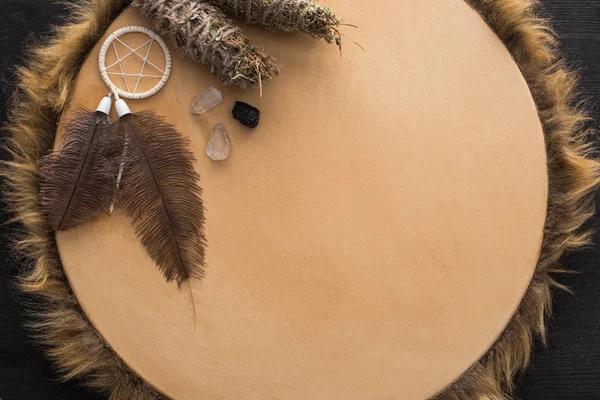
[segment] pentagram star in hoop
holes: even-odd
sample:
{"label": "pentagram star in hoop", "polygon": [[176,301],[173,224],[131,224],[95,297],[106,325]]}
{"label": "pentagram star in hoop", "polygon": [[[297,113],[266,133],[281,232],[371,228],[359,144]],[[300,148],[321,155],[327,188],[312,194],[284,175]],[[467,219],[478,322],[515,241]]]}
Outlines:
{"label": "pentagram star in hoop", "polygon": [[[148,59],[152,46],[154,43],[154,38],[151,38],[140,46],[133,48],[128,45],[119,38],[117,38],[111,43],[117,59],[114,63],[106,67],[107,70],[114,66],[118,65],[120,72],[106,72],[110,75],[120,75],[122,78],[128,92],[136,93],[142,77],[147,78],[155,78],[159,79],[163,77],[163,75],[144,74],[144,71],[147,64],[150,65],[162,74],[164,74],[164,70],[157,66]],[[125,72],[122,65],[122,61],[134,54],[143,60],[140,72],[136,74],[126,73]],[[129,50],[130,52],[121,57],[116,44],[117,41]],[[133,91],[130,89],[127,77],[137,77],[136,83]],[[145,54],[143,55],[138,52],[145,47],[146,45],[147,47]]]}
{"label": "pentagram star in hoop", "polygon": [[[127,26],[116,31],[109,36],[100,48],[99,61],[99,67],[102,78],[111,91],[117,98],[121,96],[127,99],[144,99],[156,94],[166,83],[170,75],[172,67],[172,60],[169,48],[161,37],[147,28],[140,26]],[[153,87],[147,90],[141,89],[141,81],[143,77],[157,82]],[[164,66],[161,68],[154,57],[156,50],[162,50],[164,57]],[[142,34],[148,37],[140,41],[139,35],[128,43],[121,37],[128,34]],[[117,77],[124,83],[118,87],[113,79]],[[107,53],[110,53],[111,60],[109,66],[107,62]],[[141,61],[137,64],[136,60]]]}

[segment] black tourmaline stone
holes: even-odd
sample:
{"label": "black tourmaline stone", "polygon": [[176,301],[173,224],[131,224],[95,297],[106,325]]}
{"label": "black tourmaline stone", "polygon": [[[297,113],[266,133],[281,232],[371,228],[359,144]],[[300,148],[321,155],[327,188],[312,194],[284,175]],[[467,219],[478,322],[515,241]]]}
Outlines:
{"label": "black tourmaline stone", "polygon": [[260,117],[260,111],[256,108],[244,102],[236,101],[236,102],[232,111],[233,118],[239,120],[242,124],[251,128],[255,128],[258,126]]}

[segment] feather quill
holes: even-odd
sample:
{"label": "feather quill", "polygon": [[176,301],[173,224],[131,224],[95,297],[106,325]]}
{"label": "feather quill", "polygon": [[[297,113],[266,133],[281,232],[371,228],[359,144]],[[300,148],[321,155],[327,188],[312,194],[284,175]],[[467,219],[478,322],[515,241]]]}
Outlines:
{"label": "feather quill", "polygon": [[65,122],[64,141],[60,149],[42,158],[39,165],[41,206],[50,227],[54,230],[65,230],[89,221],[108,209],[116,194],[114,182],[116,169],[115,156],[122,144],[117,136],[109,134],[111,122],[107,114],[101,111],[92,111],[78,106],[71,117]]}
{"label": "feather quill", "polygon": [[151,112],[122,115],[119,121],[119,131],[128,143],[126,162],[121,182],[121,191],[118,205],[131,217],[136,232],[151,257],[169,282],[176,280],[179,285],[191,277],[202,278],[204,274],[205,239],[204,234],[204,210],[201,198],[201,190],[197,183],[199,178],[193,167],[193,155],[189,148],[188,142],[172,125],[168,124]]}

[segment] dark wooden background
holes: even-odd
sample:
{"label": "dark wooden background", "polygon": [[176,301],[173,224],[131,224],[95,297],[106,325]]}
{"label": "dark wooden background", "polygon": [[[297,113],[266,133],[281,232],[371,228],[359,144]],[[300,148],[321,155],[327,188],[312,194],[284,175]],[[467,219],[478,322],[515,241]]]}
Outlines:
{"label": "dark wooden background", "polygon": [[[571,287],[575,294],[560,293],[556,295],[554,316],[550,323],[550,339],[547,347],[537,346],[531,368],[520,380],[515,398],[525,400],[553,400],[600,400],[600,247],[600,235],[596,234],[594,244],[584,251],[567,257],[565,264],[579,273],[561,278],[561,282]],[[1,241],[0,246],[0,311],[0,399],[7,400],[103,399],[103,397],[87,391],[74,382],[61,382],[40,350],[27,339],[20,303],[25,299],[20,298],[10,285],[20,266],[8,257],[6,235],[10,227],[3,224],[0,228]],[[541,0],[546,15],[552,18],[553,24],[561,39],[564,53],[571,66],[581,71],[581,94],[595,118],[600,122],[600,0]],[[13,67],[22,61],[24,46],[43,40],[50,30],[51,25],[62,21],[67,13],[66,8],[49,0],[0,0],[0,116],[5,122],[7,102],[13,85]],[[600,234],[600,216],[590,222]],[[5,222],[8,216],[3,211],[0,222]],[[7,154],[1,153],[2,160]]]}

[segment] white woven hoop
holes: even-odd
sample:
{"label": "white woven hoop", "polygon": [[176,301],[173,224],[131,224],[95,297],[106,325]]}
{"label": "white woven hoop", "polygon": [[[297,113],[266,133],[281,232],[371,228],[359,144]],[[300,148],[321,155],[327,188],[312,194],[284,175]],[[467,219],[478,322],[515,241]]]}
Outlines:
{"label": "white woven hoop", "polygon": [[[155,32],[145,27],[139,26],[128,26],[119,29],[111,34],[105,41],[100,49],[99,58],[99,69],[103,80],[117,98],[122,97],[126,99],[137,100],[148,98],[159,92],[164,86],[168,80],[172,69],[172,59],[170,51],[164,40]],[[150,47],[154,41],[160,45],[165,57],[165,67],[162,76],[157,84],[149,90],[139,93],[129,91],[120,89],[114,84],[109,75],[108,68],[106,65],[106,57],[109,47],[120,37],[129,33],[141,33],[147,35],[151,40]],[[144,76],[141,72],[138,74],[125,74],[121,69],[121,75],[125,80],[127,76],[138,76],[138,82]],[[117,58],[117,63],[120,67],[120,61],[126,57],[121,58],[115,48]],[[155,68],[160,70],[149,61],[144,57],[136,53],[143,58],[144,63],[151,63]],[[135,49],[131,49],[135,54]]]}

